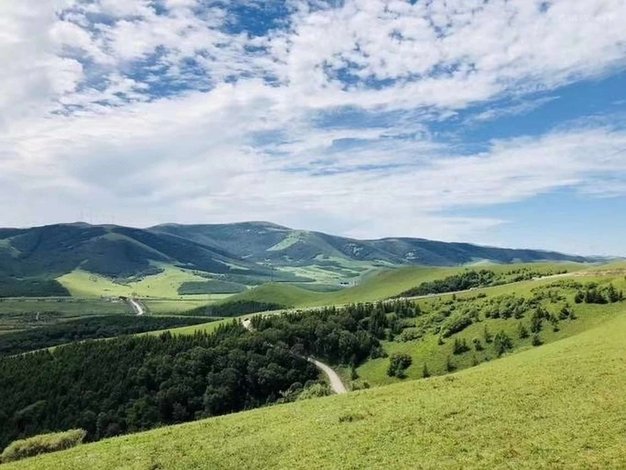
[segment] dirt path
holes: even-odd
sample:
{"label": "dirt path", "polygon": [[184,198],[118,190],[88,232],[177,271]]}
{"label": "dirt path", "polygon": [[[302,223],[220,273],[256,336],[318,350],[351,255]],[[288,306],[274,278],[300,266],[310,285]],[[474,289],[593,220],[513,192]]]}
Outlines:
{"label": "dirt path", "polygon": [[143,305],[137,300],[132,298],[127,298],[127,302],[131,307],[138,317],[139,316],[144,315],[145,311],[145,309]]}
{"label": "dirt path", "polygon": [[[347,393],[347,390],[339,375],[328,365],[312,357],[298,356],[305,359],[313,364],[321,371],[325,374],[329,381],[331,389],[334,393],[339,394]],[[243,319],[242,324],[248,331],[253,331],[251,324],[250,319]]]}

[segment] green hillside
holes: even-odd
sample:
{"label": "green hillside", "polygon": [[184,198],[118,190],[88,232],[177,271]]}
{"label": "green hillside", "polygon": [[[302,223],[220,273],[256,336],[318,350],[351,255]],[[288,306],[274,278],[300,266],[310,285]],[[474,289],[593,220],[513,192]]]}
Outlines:
{"label": "green hillside", "polygon": [[259,462],[266,468],[550,468],[622,468],[626,465],[626,362],[623,355],[626,332],[626,314],[578,335],[448,376],[408,382],[354,393],[255,410],[108,440],[7,465],[6,469],[114,469],[258,468]]}
{"label": "green hillside", "polygon": [[[263,302],[274,302],[290,307],[304,307],[328,305],[339,305],[358,302],[370,302],[395,296],[422,283],[444,278],[474,268],[458,267],[443,267],[411,266],[394,269],[381,269],[363,278],[362,282],[352,287],[348,287],[337,291],[323,292],[312,291],[304,288],[282,283],[266,284],[237,295],[229,297],[227,301],[246,300],[253,300]],[[565,270],[571,272],[587,269],[587,265],[576,263],[528,263],[524,264],[504,265],[484,264],[479,269],[488,269],[498,273],[502,273],[512,270],[520,270],[527,269],[540,275],[547,275]]]}

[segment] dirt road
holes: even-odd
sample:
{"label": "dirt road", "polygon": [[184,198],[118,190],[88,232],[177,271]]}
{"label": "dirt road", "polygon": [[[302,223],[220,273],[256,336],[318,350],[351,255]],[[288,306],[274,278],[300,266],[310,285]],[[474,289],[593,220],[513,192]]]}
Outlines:
{"label": "dirt road", "polygon": [[[328,365],[312,357],[299,356],[312,363],[321,371],[325,374],[329,381],[330,386],[332,391],[337,394],[342,394],[348,392],[344,384],[338,374]],[[245,318],[242,323],[245,328],[250,331],[253,331],[250,320]]]}

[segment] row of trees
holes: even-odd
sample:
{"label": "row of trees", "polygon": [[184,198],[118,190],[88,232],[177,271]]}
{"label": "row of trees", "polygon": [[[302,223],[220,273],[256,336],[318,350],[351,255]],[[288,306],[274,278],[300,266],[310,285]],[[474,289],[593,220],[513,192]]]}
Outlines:
{"label": "row of trees", "polygon": [[[469,270],[437,280],[423,282],[417,286],[401,293],[396,297],[408,297],[468,290],[475,288],[486,287],[527,280],[557,273],[553,271],[539,271],[528,268],[520,268],[509,271],[496,273],[495,271],[486,269],[476,270]],[[567,272],[565,269],[557,272],[562,273]]]}
{"label": "row of trees", "polygon": [[211,319],[204,318],[175,316],[139,316],[109,315],[107,316],[93,316],[25,330],[3,334],[0,343],[0,356],[13,355],[77,341],[90,339],[109,338],[117,336],[190,325],[207,322]]}
{"label": "row of trees", "polygon": [[580,287],[577,291],[574,299],[576,303],[601,304],[614,303],[619,302],[624,300],[624,294],[622,290],[617,290],[613,284],[601,286],[595,283],[590,283]]}

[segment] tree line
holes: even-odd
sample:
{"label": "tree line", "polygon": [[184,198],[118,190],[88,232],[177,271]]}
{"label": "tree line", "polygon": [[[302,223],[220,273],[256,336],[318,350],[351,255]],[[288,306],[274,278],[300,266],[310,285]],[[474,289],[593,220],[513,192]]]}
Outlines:
{"label": "tree line", "polygon": [[426,281],[415,287],[407,290],[395,296],[396,298],[403,297],[410,297],[462,291],[477,288],[489,287],[514,282],[518,282],[552,274],[560,274],[568,271],[562,270],[557,272],[553,271],[539,271],[528,268],[520,268],[501,273],[486,269],[476,270],[467,270],[460,273],[448,276],[444,278],[431,281]]}
{"label": "tree line", "polygon": [[141,316],[110,315],[106,316],[93,316],[25,330],[3,334],[0,343],[0,356],[14,355],[77,341],[82,341],[90,339],[109,338],[118,336],[191,325],[210,322],[214,319],[208,318],[173,316]]}

